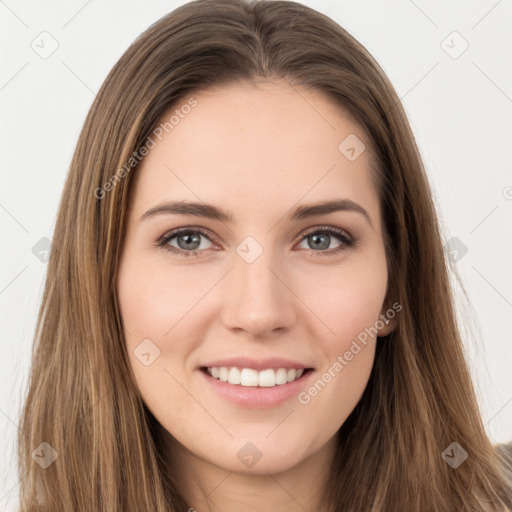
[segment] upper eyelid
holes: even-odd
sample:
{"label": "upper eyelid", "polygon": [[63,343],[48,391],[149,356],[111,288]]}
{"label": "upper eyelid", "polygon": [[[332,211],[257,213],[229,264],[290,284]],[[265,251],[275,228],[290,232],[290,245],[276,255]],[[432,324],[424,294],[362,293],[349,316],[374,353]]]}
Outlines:
{"label": "upper eyelid", "polygon": [[176,228],[165,233],[159,240],[169,240],[181,234],[181,233],[196,232],[214,241],[217,237],[213,235],[211,231],[205,228],[194,226],[188,226],[181,228]]}
{"label": "upper eyelid", "polygon": [[[215,243],[218,238],[215,234],[214,236],[209,229],[198,226],[186,226],[182,227],[176,228],[165,233],[159,240],[166,241],[166,242],[182,233],[191,232],[197,232],[208,238]],[[299,241],[310,234],[323,230],[331,232],[335,234],[344,235],[351,241],[353,241],[355,237],[345,229],[326,225],[316,225],[302,230],[299,236],[300,237]]]}

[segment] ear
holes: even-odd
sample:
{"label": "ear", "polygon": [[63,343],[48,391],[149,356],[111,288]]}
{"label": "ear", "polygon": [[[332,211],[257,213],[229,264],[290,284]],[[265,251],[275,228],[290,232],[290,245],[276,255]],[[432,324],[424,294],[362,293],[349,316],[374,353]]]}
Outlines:
{"label": "ear", "polygon": [[379,321],[377,325],[383,327],[378,330],[378,336],[383,337],[388,335],[396,329],[398,323],[397,321],[397,317],[402,308],[402,307],[398,302],[394,302],[390,307],[384,307],[379,316]]}
{"label": "ear", "polygon": [[[382,322],[383,325],[384,323],[383,328],[378,330],[378,337],[384,337],[390,334],[396,327],[396,317],[392,319],[386,318],[385,314],[381,314],[379,318]],[[377,325],[381,325],[380,321]]]}

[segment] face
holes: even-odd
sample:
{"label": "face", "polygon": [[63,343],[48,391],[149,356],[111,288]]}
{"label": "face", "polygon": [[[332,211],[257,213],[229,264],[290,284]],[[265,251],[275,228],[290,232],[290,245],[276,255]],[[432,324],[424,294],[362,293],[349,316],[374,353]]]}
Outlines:
{"label": "face", "polygon": [[[184,109],[172,129],[152,137],[151,149],[137,169],[130,200],[127,229],[118,276],[118,297],[125,330],[126,345],[135,378],[145,404],[183,452],[229,471],[262,473],[288,470],[332,445],[334,436],[358,402],[368,382],[378,336],[389,333],[394,324],[381,322],[387,286],[387,271],[378,195],[370,176],[369,142],[359,128],[322,93],[290,86],[285,82],[266,82],[256,86],[243,83],[194,94],[195,107]],[[332,202],[331,208],[310,207]]]}

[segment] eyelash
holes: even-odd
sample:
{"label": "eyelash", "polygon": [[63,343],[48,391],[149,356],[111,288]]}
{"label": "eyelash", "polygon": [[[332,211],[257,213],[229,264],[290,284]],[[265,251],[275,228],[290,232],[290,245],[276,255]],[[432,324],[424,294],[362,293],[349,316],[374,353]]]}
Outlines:
{"label": "eyelash", "polygon": [[[339,247],[329,250],[317,251],[313,251],[314,256],[332,256],[355,247],[357,240],[349,235],[345,231],[333,227],[321,226],[302,234],[301,242],[307,237],[313,234],[319,233],[333,235],[342,243]],[[169,245],[168,242],[178,235],[183,234],[199,233],[207,238],[211,241],[209,233],[204,229],[197,227],[182,227],[167,233],[157,241],[156,246],[159,247],[176,255],[188,257],[193,256],[198,257],[206,250],[185,251]]]}

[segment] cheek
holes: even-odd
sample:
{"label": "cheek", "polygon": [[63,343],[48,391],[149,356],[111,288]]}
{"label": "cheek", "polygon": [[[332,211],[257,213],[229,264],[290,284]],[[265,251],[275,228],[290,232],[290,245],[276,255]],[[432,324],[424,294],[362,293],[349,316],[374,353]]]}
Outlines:
{"label": "cheek", "polygon": [[[131,367],[140,392],[149,408],[155,413],[158,409],[155,399],[170,402],[176,381],[172,377],[182,381],[180,364],[186,357],[191,348],[184,330],[186,325],[187,313],[200,298],[200,294],[196,286],[186,286],[182,277],[146,262],[139,258],[134,257],[125,259],[120,266],[118,282],[118,297],[120,310],[123,321],[126,348]],[[180,402],[174,399],[175,407],[179,408]],[[170,343],[179,338],[181,343]]]}
{"label": "cheek", "polygon": [[[347,357],[346,351],[342,352],[332,361],[318,372],[316,380],[299,394],[298,401],[302,410],[302,417],[311,419],[306,420],[310,429],[319,437],[333,435],[343,424],[352,412],[361,398],[368,383],[372,368],[375,351],[375,341],[373,340],[364,345],[358,342],[349,345],[348,351],[351,355]],[[322,430],[317,433],[314,418],[322,417]]]}
{"label": "cheek", "polygon": [[380,258],[376,255],[375,259],[366,259],[363,265],[357,264],[341,268],[339,272],[330,272],[326,278],[317,281],[318,286],[311,290],[308,297],[313,311],[320,311],[318,315],[324,327],[318,330],[316,337],[324,355],[322,366],[319,370],[316,381],[299,396],[299,402],[314,417],[323,416],[327,429],[336,430],[342,424],[352,411],[364,392],[373,366],[379,318],[386,292],[387,274],[385,257]]}
{"label": "cheek", "polygon": [[321,332],[322,345],[330,356],[348,350],[351,341],[361,334],[362,339],[369,328],[374,327],[381,313],[387,286],[387,271],[385,257],[377,254],[373,257],[358,261],[354,259],[334,271],[333,268],[324,269],[316,274],[314,279],[315,287],[311,286],[311,276],[303,278],[301,290],[302,295],[310,308],[316,315],[325,328],[321,328],[317,334]]}
{"label": "cheek", "polygon": [[196,305],[207,290],[206,285],[202,286],[194,280],[193,276],[181,271],[171,272],[169,268],[159,267],[135,258],[130,261],[123,262],[120,268],[118,284],[118,291],[119,303],[127,335],[127,341],[131,344],[145,338],[153,339],[162,346],[165,340],[179,332],[187,313]]}
{"label": "cheek", "polygon": [[[119,270],[118,285],[118,300],[124,327],[125,342],[131,367],[140,393],[146,405],[162,424],[168,424],[170,419],[165,417],[169,413],[167,404],[173,403],[172,418],[184,417],[190,405],[189,398],[177,382],[184,382],[182,364],[191,348],[191,344],[187,342],[187,336],[183,329],[186,325],[187,313],[201,296],[196,286],[186,286],[187,280],[177,272],[173,273],[134,256],[122,260]],[[180,344],[171,342],[180,338]]]}
{"label": "cheek", "polygon": [[351,413],[360,399],[367,385],[373,365],[377,338],[377,328],[376,323],[379,319],[386,289],[386,281],[376,274],[375,279],[362,278],[356,272],[337,281],[331,281],[323,295],[322,320],[330,329],[322,329],[323,334],[316,338],[324,356],[315,381],[299,395],[298,400],[312,418],[321,417],[327,431],[336,431]]}

